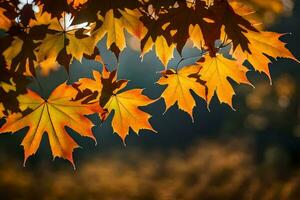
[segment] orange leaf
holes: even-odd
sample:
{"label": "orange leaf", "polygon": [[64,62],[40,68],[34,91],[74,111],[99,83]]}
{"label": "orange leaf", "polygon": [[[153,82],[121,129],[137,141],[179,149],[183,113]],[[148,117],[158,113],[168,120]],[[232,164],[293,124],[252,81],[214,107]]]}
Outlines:
{"label": "orange leaf", "polygon": [[126,137],[129,133],[129,128],[132,128],[134,132],[138,133],[142,129],[146,129],[154,131],[148,120],[150,119],[151,115],[139,109],[139,107],[149,105],[155,101],[148,98],[148,97],[142,94],[143,89],[134,89],[122,92],[118,92],[125,88],[128,81],[124,80],[117,80],[116,71],[110,72],[104,66],[102,73],[95,71],[93,72],[94,80],[86,78],[80,79],[78,83],[79,85],[79,89],[84,92],[84,91],[91,90],[91,92],[97,92],[98,94],[95,99],[98,103],[103,109],[99,109],[99,115],[102,120],[106,120],[107,116],[114,111],[112,123],[113,130],[121,137],[124,142]]}
{"label": "orange leaf", "polygon": [[30,110],[29,114],[23,115],[19,113],[10,115],[7,119],[7,122],[0,128],[0,133],[15,132],[29,126],[29,128],[22,142],[25,154],[24,165],[28,157],[35,154],[40,144],[42,138],[45,133],[47,133],[49,139],[53,157],[60,157],[69,160],[74,165],[73,157],[72,154],[74,149],[79,147],[77,143],[72,139],[65,129],[66,126],[74,130],[82,136],[91,138],[95,140],[92,131],[93,123],[88,119],[85,116],[93,113],[91,108],[87,105],[84,105],[79,102],[71,101],[71,98],[76,95],[77,91],[64,83],[54,90],[48,99],[44,99],[34,92],[29,89],[27,94],[19,96],[18,99],[20,104],[20,108],[22,111],[26,111]]}
{"label": "orange leaf", "polygon": [[199,76],[198,74],[201,68],[201,65],[194,65],[190,66],[187,66],[181,69],[177,72],[170,70],[164,71],[163,75],[157,83],[161,85],[167,85],[167,87],[161,96],[164,100],[166,104],[166,111],[177,102],[179,109],[180,109],[186,112],[193,118],[193,109],[196,105],[195,101],[191,93],[191,91],[195,92],[199,96],[205,100],[205,88],[199,81]]}
{"label": "orange leaf", "polygon": [[145,54],[146,54],[151,51],[154,45],[155,45],[155,51],[157,56],[162,63],[165,68],[166,68],[169,62],[173,57],[174,59],[174,50],[176,47],[176,45],[174,44],[168,45],[167,40],[162,36],[158,36],[155,42],[151,39],[153,38],[149,38],[145,44],[144,49],[143,47],[141,57],[143,58]]}
{"label": "orange leaf", "polygon": [[[43,15],[42,14],[40,22],[38,19],[36,23],[47,23],[49,24],[48,28],[54,33],[46,34],[46,37],[40,41],[41,43],[36,50],[37,63],[38,62],[42,70],[43,74],[47,75],[50,70],[57,68],[58,64],[64,65],[64,67],[69,71],[69,66],[72,62],[74,58],[81,62],[84,55],[91,56],[94,54],[97,42],[96,37],[92,32],[93,26],[87,22],[72,25],[74,17],[71,13],[63,13],[60,19],[55,18],[53,19]],[[80,34],[82,38],[77,38],[76,33],[80,31],[84,32]]]}
{"label": "orange leaf", "polygon": [[139,107],[149,105],[155,101],[148,98],[148,97],[142,94],[143,89],[133,89],[123,92],[114,94],[107,103],[104,107],[110,113],[114,110],[114,117],[113,115],[112,125],[113,129],[122,139],[124,142],[126,137],[129,133],[129,128],[132,128],[134,132],[138,133],[141,129],[145,129],[150,130],[155,132],[155,131],[149,122],[151,115],[139,109]]}
{"label": "orange leaf", "polygon": [[208,89],[207,97],[208,105],[210,104],[212,98],[216,92],[216,94],[221,103],[225,103],[233,108],[232,103],[232,98],[235,93],[228,79],[229,78],[240,84],[242,83],[251,85],[246,76],[248,70],[246,67],[239,65],[236,61],[228,59],[224,57],[220,54],[216,55],[216,57],[210,57],[208,53],[205,57],[205,61],[202,64],[203,67],[200,72],[200,76],[201,80],[205,81]]}
{"label": "orange leaf", "polygon": [[278,39],[285,34],[281,34],[273,32],[257,32],[249,31],[245,34],[248,39],[250,43],[249,46],[251,53],[244,51],[239,47],[233,52],[233,56],[238,60],[238,62],[242,64],[246,59],[251,63],[255,70],[265,73],[269,78],[271,82],[271,76],[269,70],[269,66],[268,66],[271,61],[269,59],[266,55],[270,56],[276,59],[280,57],[292,59],[299,62],[285,46],[286,44]]}

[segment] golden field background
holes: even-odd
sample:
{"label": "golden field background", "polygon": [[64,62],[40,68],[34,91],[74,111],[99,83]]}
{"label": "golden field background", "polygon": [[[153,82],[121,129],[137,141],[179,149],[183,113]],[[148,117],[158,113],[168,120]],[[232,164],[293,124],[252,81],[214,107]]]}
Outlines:
{"label": "golden field background", "polygon": [[17,168],[19,161],[12,161],[8,163],[1,163],[0,179],[0,191],[2,199],[42,199],[47,200],[70,199],[83,199],[92,200],[96,199],[111,200],[117,199],[126,200],[144,199],[167,200],[183,199],[188,200],[210,199],[270,200],[276,199],[285,200],[296,200],[300,195],[300,170],[294,170],[283,175],[279,175],[282,169],[278,168],[280,161],[276,160],[276,154],[280,152],[275,148],[268,151],[262,164],[257,165],[251,156],[247,139],[237,139],[232,141],[212,142],[208,141],[200,143],[183,152],[174,152],[167,154],[156,152],[151,153],[138,151],[123,153],[119,152],[106,157],[101,157],[86,163],[81,163],[76,172],[70,169],[49,169],[47,165],[42,165],[33,172],[25,172],[21,167]]}

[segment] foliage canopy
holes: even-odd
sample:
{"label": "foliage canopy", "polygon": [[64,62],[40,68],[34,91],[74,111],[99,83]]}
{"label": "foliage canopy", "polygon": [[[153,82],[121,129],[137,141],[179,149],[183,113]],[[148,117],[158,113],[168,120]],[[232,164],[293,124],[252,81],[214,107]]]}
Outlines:
{"label": "foliage canopy", "polygon": [[[53,156],[66,159],[73,163],[72,150],[78,146],[66,131],[66,127],[73,128],[79,135],[94,139],[92,131],[93,124],[86,116],[97,112],[102,121],[106,120],[109,114],[113,113],[112,128],[124,141],[130,129],[137,133],[142,129],[154,130],[149,122],[151,115],[139,108],[156,102],[143,94],[141,89],[125,90],[128,80],[118,80],[117,71],[109,71],[102,60],[97,44],[106,37],[106,47],[111,50],[118,60],[120,54],[127,46],[127,33],[138,40],[142,57],[153,49],[164,67],[160,73],[161,77],[156,83],[167,86],[160,97],[165,101],[167,111],[174,103],[193,118],[195,103],[194,97],[198,96],[207,101],[208,107],[214,95],[222,102],[233,108],[232,98],[235,93],[232,83],[252,85],[247,77],[247,72],[253,70],[266,74],[271,79],[269,68],[270,58],[276,59],[282,57],[297,60],[280,39],[283,34],[264,31],[262,23],[255,18],[253,10],[242,1],[232,0],[101,0],[0,0],[0,27],[6,34],[0,38],[0,61],[1,65],[0,94],[0,117],[7,121],[0,129],[0,133],[16,132],[22,128],[30,127],[22,143],[25,151],[25,160],[37,151],[43,134],[47,132]],[[64,83],[56,88],[46,100],[28,88],[29,79],[35,77],[37,72],[46,76],[52,71],[62,66],[69,72],[70,66],[74,60],[80,61],[84,58],[97,61],[102,66],[102,71],[93,71],[93,78],[83,78],[71,85]],[[192,65],[181,67],[168,65],[176,49],[181,54],[184,47],[191,44],[201,52],[198,61]],[[230,46],[230,52],[225,54],[222,49]],[[251,68],[244,65],[246,61],[252,64]]]}

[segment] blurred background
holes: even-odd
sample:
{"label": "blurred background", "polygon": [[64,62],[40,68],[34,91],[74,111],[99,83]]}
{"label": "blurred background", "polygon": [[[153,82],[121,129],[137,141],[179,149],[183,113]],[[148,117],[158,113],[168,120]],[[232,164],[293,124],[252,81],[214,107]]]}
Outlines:
{"label": "blurred background", "polygon": [[[237,95],[234,99],[235,112],[215,99],[208,112],[204,101],[197,99],[197,106],[194,112],[194,124],[187,114],[174,107],[164,114],[164,102],[161,100],[144,109],[153,115],[151,122],[159,134],[143,131],[138,136],[132,132],[126,140],[126,148],[117,134],[112,134],[111,117],[101,125],[92,117],[98,125],[93,129],[98,142],[96,148],[92,140],[79,138],[73,131],[67,130],[83,148],[73,152],[77,169],[74,171],[72,166],[66,161],[57,158],[53,163],[47,137],[44,137],[37,155],[28,159],[26,167],[23,167],[23,150],[20,144],[24,135],[24,130],[17,134],[0,136],[0,199],[38,199],[53,200],[60,199],[115,200],[139,199],[152,200],[209,200],[219,199],[260,200],[300,200],[300,64],[281,58],[270,65],[273,82],[272,86],[265,75],[252,72],[247,75],[256,88],[241,85],[236,87]],[[119,69],[118,77],[131,80],[128,88],[138,87],[145,88],[145,93],[153,98],[158,98],[164,88],[154,84],[160,78],[157,72],[164,69],[153,52],[146,55],[142,63],[134,38],[128,40],[128,47],[121,55],[118,67],[112,53],[106,51],[104,43],[99,44],[104,60],[110,69]],[[266,1],[252,0],[244,1],[258,11],[256,15],[263,19],[268,30],[284,33],[292,33],[283,37],[289,48],[299,60],[300,56],[300,1],[278,0]],[[64,81],[74,82],[81,77],[91,77],[92,70],[102,70],[99,64],[85,61],[81,64],[76,62],[72,65],[70,77],[62,70],[54,72],[48,77],[39,76],[38,80],[45,91],[50,91]],[[193,49],[186,49],[183,56],[189,57],[199,53]],[[169,66],[176,66],[181,57],[177,54]],[[30,87],[38,91],[37,83],[33,82]],[[186,60],[182,65],[191,64],[194,60]]]}

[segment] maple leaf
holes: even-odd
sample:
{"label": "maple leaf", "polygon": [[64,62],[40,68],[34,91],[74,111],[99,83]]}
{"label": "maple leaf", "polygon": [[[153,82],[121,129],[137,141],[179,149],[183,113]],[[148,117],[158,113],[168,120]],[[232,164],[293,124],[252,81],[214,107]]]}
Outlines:
{"label": "maple leaf", "polygon": [[[115,14],[116,10],[110,9],[105,14],[103,18],[103,24],[97,32],[98,36],[98,40],[101,40],[107,34],[107,43],[106,41],[107,48],[112,50],[118,58],[120,52],[126,48],[126,43],[125,30],[132,35],[139,39],[143,38],[147,31],[144,25],[139,19],[142,15],[137,9],[133,10],[127,9],[124,10],[118,9],[118,15]],[[120,15],[122,17],[116,17]]]}
{"label": "maple leaf", "polygon": [[235,13],[236,13],[244,18],[248,21],[257,29],[261,30],[264,26],[260,19],[257,17],[257,13],[253,8],[253,6],[249,6],[248,3],[249,2],[241,2],[241,0],[230,0],[229,2]]}
{"label": "maple leaf", "polygon": [[126,48],[126,43],[125,30],[130,34],[138,38],[142,38],[145,34],[146,30],[143,24],[139,19],[142,15],[139,9],[141,2],[135,0],[131,1],[113,0],[89,0],[85,5],[81,12],[84,17],[85,18],[90,20],[96,22],[97,31],[95,31],[98,38],[97,41],[102,39],[107,35],[107,42],[106,40],[107,49],[109,49],[114,53],[117,58],[122,50]]}
{"label": "maple leaf", "polygon": [[[38,41],[43,39],[45,35],[45,31],[47,27],[48,23],[45,22],[45,19],[50,19],[52,15],[40,12],[35,14],[36,19],[29,19],[28,25],[24,27],[22,23],[14,21],[18,19],[13,19],[12,25],[7,32],[8,34],[1,38],[1,44],[0,51],[1,51],[5,61],[5,65],[8,69],[17,73],[26,75],[27,76],[35,76],[35,68],[39,65],[36,61],[36,56],[34,51],[37,47],[39,45]],[[28,5],[20,4],[20,7]]]}
{"label": "maple leaf", "polygon": [[205,84],[208,90],[207,95],[207,101],[209,106],[211,100],[215,93],[221,103],[226,103],[233,109],[232,102],[232,98],[235,93],[228,79],[229,78],[236,82],[240,84],[242,83],[251,85],[247,78],[246,74],[249,70],[245,67],[239,64],[235,61],[224,57],[220,54],[217,54],[216,57],[212,57],[208,54],[204,55],[205,61],[198,64],[202,64],[202,68],[199,73],[201,80],[205,81]]}
{"label": "maple leaf", "polygon": [[[15,57],[21,52],[23,44],[24,44],[23,40],[17,37],[14,37],[13,40],[10,45],[9,48],[5,49],[2,53],[3,56],[9,69],[12,67],[12,62]],[[20,67],[17,64],[16,68]]]}
{"label": "maple leaf", "polygon": [[69,86],[65,83],[63,83],[54,90],[48,99],[44,99],[34,92],[29,89],[27,94],[19,96],[18,99],[23,115],[20,113],[12,114],[7,117],[7,121],[0,129],[0,133],[14,132],[14,133],[23,128],[28,127],[29,128],[22,142],[25,157],[24,162],[24,166],[26,161],[31,155],[35,154],[40,144],[43,135],[47,133],[49,139],[53,157],[60,157],[69,160],[74,165],[72,153],[74,149],[79,147],[77,143],[69,136],[65,129],[67,126],[83,136],[95,139],[92,132],[93,123],[87,118],[85,116],[93,113],[92,109],[87,105],[84,105],[79,102],[70,100],[76,95],[77,91],[73,87]]}
{"label": "maple leaf", "polygon": [[[117,80],[116,70],[112,71],[113,72],[108,71],[107,67],[104,65],[101,73],[97,71],[93,71],[93,77],[94,79],[87,78],[83,78],[79,79],[77,83],[73,84],[73,85],[78,91],[79,92],[75,98],[75,100],[80,100],[84,103],[91,103],[96,102],[92,100],[94,100],[98,101],[100,106],[100,107],[104,107],[105,105],[109,100],[113,94],[113,92],[116,92],[125,87],[128,81],[126,80]],[[100,116],[103,120],[105,120],[104,118]]]}
{"label": "maple leaf", "polygon": [[[49,66],[48,63],[57,62],[62,65],[69,71],[69,66],[73,59],[74,58],[81,62],[83,56],[87,55],[89,56],[94,54],[96,46],[97,41],[94,35],[90,35],[91,28],[88,22],[72,25],[74,18],[71,13],[63,13],[60,19],[54,18],[55,19],[48,18],[50,17],[44,19],[49,22],[49,30],[51,30],[55,33],[46,34],[46,36],[36,50],[37,60],[40,64],[42,69],[47,72],[50,69],[42,66]],[[80,31],[83,31],[82,38],[78,38],[76,34]]]}
{"label": "maple leaf", "polygon": [[166,40],[163,36],[158,36],[155,41],[154,43],[152,39],[153,38],[149,38],[142,50],[141,56],[142,58],[149,52],[153,49],[153,46],[155,46],[155,51],[157,56],[162,63],[165,68],[168,66],[169,61],[173,58],[174,58],[174,51],[176,47],[176,45],[174,44],[168,45],[167,41]]}
{"label": "maple leaf", "polygon": [[5,65],[8,69],[22,75],[31,76],[35,74],[36,60],[35,62],[36,57],[34,53],[34,50],[38,45],[34,43],[34,39],[35,39],[34,35],[38,29],[30,29],[29,32],[23,30],[19,30],[20,27],[12,27],[12,29],[17,29],[11,31],[16,32],[14,34],[1,38],[1,43],[3,40],[3,47],[1,47],[1,51],[6,63]]}
{"label": "maple leaf", "polygon": [[[134,132],[138,133],[140,129],[145,129],[150,130],[155,132],[150,123],[149,122],[151,115],[139,109],[139,107],[146,106],[154,102],[155,101],[142,94],[143,89],[132,89],[127,91],[121,92],[126,86],[128,81],[122,80],[117,80],[116,71],[109,72],[106,67],[103,67],[102,73],[95,71],[93,72],[94,80],[86,78],[80,79],[76,84],[80,86],[78,87],[83,93],[87,90],[91,90],[93,92],[97,92],[98,95],[94,98],[98,102],[101,107],[100,111],[107,111],[105,112],[100,112],[99,115],[102,120],[106,120],[109,115],[114,112],[112,121],[112,125],[114,132],[120,136],[124,142],[126,137],[129,133],[129,129],[132,128]],[[88,95],[90,102],[96,102],[89,98],[91,93],[87,93]],[[81,98],[85,99],[86,97],[79,95]]]}
{"label": "maple leaf", "polygon": [[109,50],[114,43],[117,48],[117,50],[113,50],[117,57],[119,54],[119,52],[124,50],[126,46],[126,43],[124,30],[124,26],[121,19],[117,18],[114,17],[114,10],[110,9],[105,15],[103,20],[103,24],[99,31],[99,40],[101,40],[107,33],[107,47]]}
{"label": "maple leaf", "polygon": [[193,121],[193,110],[196,105],[195,101],[191,93],[191,90],[200,97],[206,99],[205,93],[206,91],[205,87],[200,82],[199,73],[201,69],[201,65],[193,65],[187,66],[182,68],[177,72],[173,70],[167,70],[162,72],[162,76],[157,83],[160,85],[168,85],[160,97],[164,99],[166,106],[166,111],[177,102],[179,109],[183,110],[189,114]]}
{"label": "maple leaf", "polygon": [[[156,18],[151,15],[147,16],[141,18],[142,22],[147,25],[148,32],[141,42],[141,45],[143,52],[148,52],[143,49],[149,49],[149,45],[152,41],[156,41],[158,37],[163,37],[165,42],[158,44],[156,50],[162,49],[161,51],[157,51],[158,57],[163,57],[162,61],[165,66],[172,57],[173,53],[169,48],[174,44],[180,54],[188,39],[192,41],[197,48],[208,50],[212,57],[219,51],[215,46],[215,42],[221,39],[221,30],[224,26],[228,38],[231,39],[234,48],[239,45],[245,50],[249,50],[248,45],[249,42],[243,33],[247,30],[257,31],[252,25],[252,24],[241,16],[234,12],[234,10],[227,1],[214,1],[213,4],[211,2],[197,1],[178,1],[166,11],[157,14]],[[208,2],[210,6],[206,6]]]}
{"label": "maple leaf", "polygon": [[105,110],[106,108],[110,114],[114,110],[114,115],[112,121],[112,126],[114,131],[121,137],[124,142],[127,135],[129,135],[129,128],[132,128],[134,132],[138,133],[142,129],[146,129],[151,131],[156,132],[152,127],[149,121],[151,115],[139,109],[139,107],[146,106],[154,102],[154,100],[152,100],[146,96],[142,94],[143,90],[141,89],[134,89],[118,93],[114,93],[108,102],[104,107]]}
{"label": "maple leaf", "polygon": [[[248,7],[247,10],[250,8],[256,12],[252,14],[251,14],[250,18],[255,20],[261,22],[260,25],[263,29],[264,28],[264,24],[268,25],[272,24],[276,21],[279,16],[287,14],[292,12],[293,6],[287,6],[292,4],[287,4],[283,1],[279,0],[271,0],[267,1],[251,0],[252,1],[244,0],[229,0],[230,4],[233,5],[232,3],[239,4],[244,7]],[[249,19],[249,15],[246,17],[248,21]]]}
{"label": "maple leaf", "polygon": [[173,57],[174,50],[176,47],[176,43],[173,43],[172,36],[173,31],[167,31],[167,29],[170,25],[170,21],[162,17],[160,12],[156,13],[155,12],[152,7],[150,8],[152,8],[146,16],[145,14],[142,18],[141,16],[141,21],[146,25],[147,29],[147,34],[142,38],[141,43],[141,51],[142,49],[141,57],[143,58],[145,54],[146,54],[152,50],[153,46],[155,46],[155,52],[157,56],[162,63],[165,68],[166,68],[169,62]]}
{"label": "maple leaf", "polygon": [[190,25],[189,30],[189,36],[190,36],[189,38],[193,44],[193,46],[201,50],[203,49],[204,45],[204,41],[203,34],[200,27],[198,26],[200,25],[194,25],[196,26]]}
{"label": "maple leaf", "polygon": [[242,16],[236,13],[234,9],[228,2],[229,1],[218,1],[218,3],[215,2],[213,6],[213,10],[214,20],[216,22],[216,26],[218,26],[218,34],[220,39],[222,37],[220,37],[223,27],[225,32],[228,39],[232,41],[233,50],[234,48],[235,50],[237,46],[239,46],[244,50],[242,51],[246,51],[250,52],[249,45],[249,41],[245,34],[249,31],[258,32],[258,30],[247,20]]}
{"label": "maple leaf", "polygon": [[130,33],[133,36],[137,37],[138,39],[142,39],[145,35],[147,31],[146,27],[145,26],[140,20],[141,16],[142,18],[142,13],[137,9],[132,10],[130,9],[125,8],[125,10],[124,11],[120,9],[119,10],[120,14],[122,15],[121,19],[123,24],[125,25],[125,28],[129,34]]}
{"label": "maple leaf", "polygon": [[285,47],[286,43],[282,42],[279,38],[286,34],[281,34],[273,32],[257,32],[249,31],[245,34],[250,42],[249,46],[250,52],[243,51],[241,47],[237,47],[237,49],[233,52],[233,56],[237,59],[240,64],[243,64],[245,60],[251,63],[255,70],[264,73],[268,76],[271,82],[271,77],[269,69],[269,63],[271,63],[270,59],[267,56],[274,58],[288,58],[293,60],[299,62],[289,50]]}

